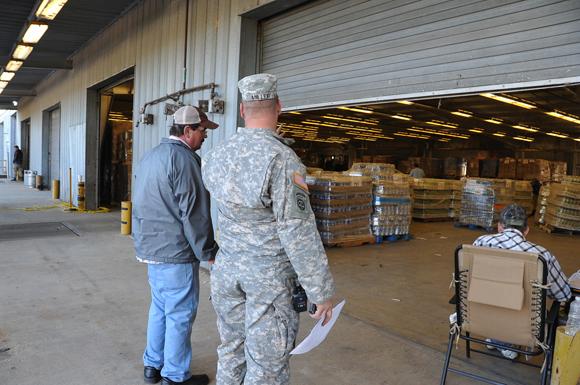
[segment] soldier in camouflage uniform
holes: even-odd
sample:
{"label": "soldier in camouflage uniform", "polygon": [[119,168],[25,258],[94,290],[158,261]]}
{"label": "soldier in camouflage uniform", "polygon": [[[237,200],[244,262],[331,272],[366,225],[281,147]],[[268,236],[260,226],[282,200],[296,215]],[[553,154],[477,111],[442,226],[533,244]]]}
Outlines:
{"label": "soldier in camouflage uniform", "polygon": [[202,172],[204,182],[209,192],[218,201],[220,229],[220,249],[213,267],[211,282],[212,301],[217,314],[217,322],[222,344],[218,348],[217,385],[243,384],[289,384],[289,353],[294,346],[300,317],[291,304],[293,284],[296,279],[303,286],[310,301],[317,304],[316,319],[324,318],[326,323],[332,315],[333,280],[309,202],[308,187],[305,182],[306,169],[289,145],[293,142],[280,136],[276,120],[282,108],[276,93],[276,78],[268,73],[245,77],[238,84],[242,96],[241,115],[245,120],[246,126],[221,143],[204,157]]}

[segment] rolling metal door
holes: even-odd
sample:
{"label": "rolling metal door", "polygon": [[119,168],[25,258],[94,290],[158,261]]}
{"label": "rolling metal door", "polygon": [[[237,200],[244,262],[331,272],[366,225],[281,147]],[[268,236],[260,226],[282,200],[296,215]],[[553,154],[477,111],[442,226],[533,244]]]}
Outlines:
{"label": "rolling metal door", "polygon": [[56,179],[61,180],[60,175],[60,163],[59,165],[60,157],[60,108],[57,108],[49,113],[50,131],[49,163],[50,167],[49,172],[49,178],[46,183],[49,187],[51,184],[50,180]]}
{"label": "rolling metal door", "polygon": [[262,22],[260,71],[278,75],[280,92],[284,107],[319,107],[340,104],[398,100],[402,98],[426,98],[441,95],[476,93],[486,90],[505,90],[551,86],[580,81],[580,2],[555,0],[515,0],[493,1],[467,0],[426,0],[420,1],[398,0],[328,0],[317,2]]}

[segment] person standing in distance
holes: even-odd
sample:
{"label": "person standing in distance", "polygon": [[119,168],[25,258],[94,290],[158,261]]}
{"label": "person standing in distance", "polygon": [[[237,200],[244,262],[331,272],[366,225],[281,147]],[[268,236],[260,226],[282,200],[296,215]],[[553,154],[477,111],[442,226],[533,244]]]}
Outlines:
{"label": "person standing in distance", "polygon": [[162,385],[178,384],[205,385],[210,381],[207,375],[191,375],[190,368],[192,352],[190,336],[199,300],[199,263],[204,260],[212,263],[219,248],[214,240],[210,209],[210,197],[202,182],[201,173],[201,159],[196,153],[207,136],[206,129],[216,129],[218,125],[208,120],[201,109],[191,106],[183,106],[173,115],[174,123],[170,130],[170,137],[162,139],[160,144],[146,153],[138,165],[134,178],[133,213],[133,236],[137,260],[148,264],[148,273],[152,299],[149,315],[147,334],[147,346],[143,357],[145,383],[155,383],[163,378]]}
{"label": "person standing in distance", "polygon": [[409,176],[413,178],[423,178],[425,177],[425,173],[423,169],[420,168],[418,163],[416,163],[414,164],[415,168],[410,172]]}
{"label": "person standing in distance", "polygon": [[256,385],[288,384],[290,380],[289,353],[294,346],[299,324],[299,315],[292,306],[292,291],[296,283],[301,284],[311,302],[317,304],[317,310],[313,317],[328,322],[332,315],[332,297],[335,291],[327,259],[309,202],[308,186],[305,182],[306,168],[288,145],[294,142],[280,136],[277,121],[282,106],[277,96],[277,78],[269,74],[258,74],[243,78],[238,84],[242,96],[241,115],[245,120],[245,127],[239,128],[237,133],[222,142],[204,157],[202,173],[206,187],[218,203],[220,226],[220,250],[212,271],[211,282],[212,302],[216,312],[221,341],[218,351],[217,385],[230,385],[235,384]]}
{"label": "person standing in distance", "polygon": [[19,146],[15,145],[14,147],[13,168],[13,177],[10,181],[23,180],[23,153],[19,148]]}

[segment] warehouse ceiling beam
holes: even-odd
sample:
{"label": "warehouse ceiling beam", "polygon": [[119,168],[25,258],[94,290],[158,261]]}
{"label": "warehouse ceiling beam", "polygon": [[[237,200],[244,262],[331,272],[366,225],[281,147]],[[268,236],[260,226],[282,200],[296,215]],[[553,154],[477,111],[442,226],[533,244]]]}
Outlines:
{"label": "warehouse ceiling beam", "polygon": [[13,89],[4,89],[2,93],[0,93],[0,97],[22,97],[27,96],[32,97],[36,96],[36,92],[33,90]]}
{"label": "warehouse ceiling beam", "polygon": [[[39,58],[29,58],[24,60],[20,68],[24,69],[27,68],[45,69],[62,70],[73,70],[73,64],[72,60],[45,59]],[[5,67],[12,58],[9,56],[0,56],[0,67]]]}

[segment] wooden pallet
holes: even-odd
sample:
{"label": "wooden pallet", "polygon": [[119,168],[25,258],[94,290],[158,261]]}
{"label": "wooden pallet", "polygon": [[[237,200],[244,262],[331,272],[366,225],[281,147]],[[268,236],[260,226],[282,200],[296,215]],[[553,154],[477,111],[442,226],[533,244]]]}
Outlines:
{"label": "wooden pallet", "polygon": [[352,236],[352,240],[349,240],[347,236],[346,239],[341,242],[330,244],[324,244],[325,246],[330,247],[353,247],[360,246],[366,244],[372,244],[376,243],[376,237],[368,237],[356,239],[356,236]]}
{"label": "wooden pallet", "polygon": [[544,231],[550,234],[552,233],[556,234],[560,234],[575,235],[575,236],[580,235],[580,231],[571,230],[567,229],[564,229],[556,227],[547,223],[538,226]]}
{"label": "wooden pallet", "polygon": [[446,222],[451,221],[454,219],[449,217],[431,218],[418,218],[414,217],[413,220],[419,222],[427,223],[432,222]]}

